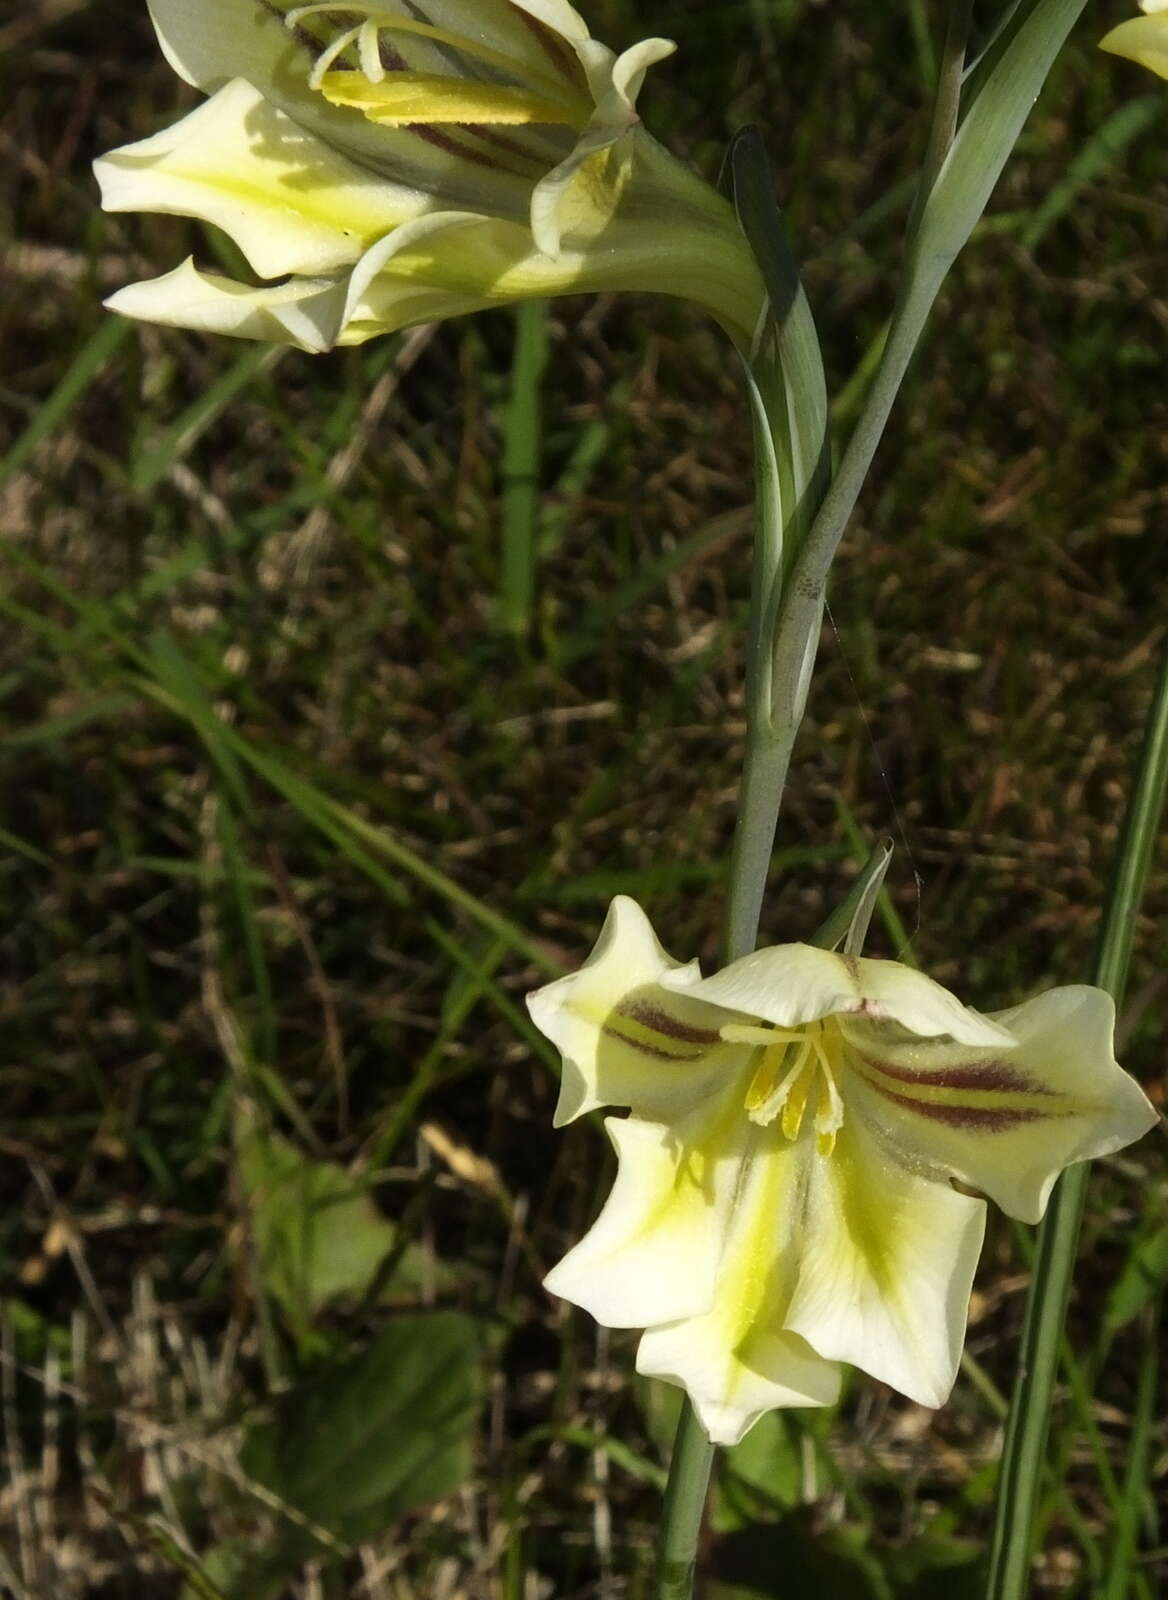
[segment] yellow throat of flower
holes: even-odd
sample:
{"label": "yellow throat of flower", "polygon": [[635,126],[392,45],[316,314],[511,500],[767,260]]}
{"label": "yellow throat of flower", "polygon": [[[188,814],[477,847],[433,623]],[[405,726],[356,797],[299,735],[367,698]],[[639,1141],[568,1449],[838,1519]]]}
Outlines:
{"label": "yellow throat of flower", "polygon": [[[580,67],[559,38],[532,19],[533,35],[547,57],[546,73],[526,53],[522,59],[469,37],[373,5],[320,3],[297,7],[286,14],[286,25],[296,32],[313,34],[313,20],[337,13],[345,19],[361,17],[328,40],[310,39],[319,52],[309,79],[310,86],[335,106],[357,109],[373,123],[398,127],[440,124],[516,126],[526,124],[565,125],[579,131],[587,124],[593,108]],[[422,46],[424,67],[410,63],[410,42]],[[429,70],[438,62],[450,70]]]}
{"label": "yellow throat of flower", "polygon": [[843,1039],[837,1024],[830,1018],[793,1029],[730,1023],[721,1030],[722,1039],[761,1047],[761,1056],[747,1090],[743,1106],[752,1122],[766,1127],[779,1118],[782,1132],[790,1141],[798,1137],[809,1105],[814,1104],[814,1125],[820,1154],[830,1156],[845,1113],[837,1082],[842,1067]]}

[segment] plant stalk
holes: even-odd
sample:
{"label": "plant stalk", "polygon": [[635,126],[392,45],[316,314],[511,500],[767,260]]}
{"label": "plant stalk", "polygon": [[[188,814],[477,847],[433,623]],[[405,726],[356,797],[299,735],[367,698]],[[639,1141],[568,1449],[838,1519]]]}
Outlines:
{"label": "plant stalk", "polygon": [[[1003,1449],[985,1600],[1024,1600],[1029,1593],[1032,1533],[1037,1503],[1043,1481],[1052,1394],[1058,1366],[1059,1350],[1090,1166],[1082,1162],[1068,1170],[1058,1182],[1038,1235],[1036,1260],[1024,1318],[1018,1370]],[[1168,787],[1168,649],[1166,645],[1103,919],[1094,967],[1094,981],[1119,1003],[1124,991],[1139,907]]]}

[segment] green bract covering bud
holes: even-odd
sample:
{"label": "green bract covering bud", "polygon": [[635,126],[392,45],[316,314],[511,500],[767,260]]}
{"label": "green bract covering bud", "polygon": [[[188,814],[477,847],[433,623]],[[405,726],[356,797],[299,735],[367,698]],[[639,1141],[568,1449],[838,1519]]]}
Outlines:
{"label": "green bract covering bud", "polygon": [[211,97],[172,128],[104,156],[95,165],[106,209],[166,212],[203,218],[231,234],[259,278],[280,281],[256,287],[201,273],[189,259],[167,275],[121,289],[108,304],[142,319],[323,350],[414,324],[514,301],[575,292],[658,289],[705,305],[742,347],[749,343],[761,311],[764,291],[752,256],[728,203],[654,141],[640,123],[635,104],[648,69],[675,48],[665,39],[647,39],[618,56],[592,38],[579,14],[563,0],[387,0],[387,4],[291,5],[272,0],[150,0],[151,15],[164,52],[176,71]]}

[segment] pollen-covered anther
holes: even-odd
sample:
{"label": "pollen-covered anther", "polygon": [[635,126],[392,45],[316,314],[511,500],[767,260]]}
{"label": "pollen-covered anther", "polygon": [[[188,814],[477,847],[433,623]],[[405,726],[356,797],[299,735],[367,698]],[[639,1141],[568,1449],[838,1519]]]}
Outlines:
{"label": "pollen-covered anther", "polygon": [[[287,27],[295,31],[308,19],[336,14],[344,20],[335,38],[313,43],[320,50],[308,78],[309,87],[333,104],[358,109],[372,121],[391,126],[407,126],[420,122],[511,125],[537,123],[584,127],[593,108],[583,93],[583,85],[563,76],[550,62],[546,71],[484,41],[384,7],[320,1],[291,9],[284,18]],[[436,63],[434,51],[446,59]]]}
{"label": "pollen-covered anther", "polygon": [[746,1024],[726,1024],[719,1032],[724,1041],[762,1046],[762,1054],[746,1092],[744,1107],[751,1122],[766,1127],[780,1117],[783,1135],[792,1141],[799,1136],[807,1108],[814,1096],[814,1123],[819,1153],[830,1156],[844,1119],[844,1103],[837,1086],[832,1042],[822,1022],[793,1030]]}

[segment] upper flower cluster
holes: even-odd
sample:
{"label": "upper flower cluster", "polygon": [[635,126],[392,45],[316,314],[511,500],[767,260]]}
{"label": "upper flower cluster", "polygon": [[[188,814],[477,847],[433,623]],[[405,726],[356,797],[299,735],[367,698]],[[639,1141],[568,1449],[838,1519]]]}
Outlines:
{"label": "upper flower cluster", "polygon": [[668,40],[650,38],[617,55],[594,39],[567,0],[439,0],[293,5],[273,0],[150,0],[150,12],[164,52],[175,70],[212,97],[174,127],[101,158],[95,166],[106,209],[161,211],[204,218],[230,233],[259,277],[286,281],[254,287],[200,272],[189,260],[168,275],[122,289],[108,304],[130,316],[318,349],[509,300],[597,289],[663,289],[704,303],[742,344],[752,333],[763,303],[759,274],[728,204],[654,142],[640,124],[635,104],[648,69],[675,48]]}
{"label": "upper flower cluster", "polygon": [[548,1276],[547,1286],[613,1327],[643,1327],[637,1368],[686,1387],[712,1440],[733,1444],[768,1408],[832,1403],[838,1393],[841,1361],[854,1364],[927,1406],[943,1403],[955,1379],[988,1198],[1022,1221],[1038,1221],[1058,1173],[1069,1163],[1112,1152],[1148,1131],[1157,1114],[1112,1056],[1113,1005],[1103,990],[1063,987],[989,1018],[972,1011],[930,979],[898,963],[840,955],[798,944],[760,950],[708,978],[666,956],[639,906],[619,896],[585,967],[530,996],[531,1016],[564,1056],[557,1126],[606,1104],[631,1108],[629,1118],[606,1121],[620,1163],[613,1191],[594,1226]]}

